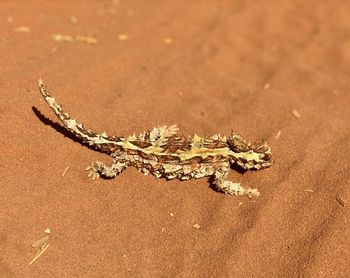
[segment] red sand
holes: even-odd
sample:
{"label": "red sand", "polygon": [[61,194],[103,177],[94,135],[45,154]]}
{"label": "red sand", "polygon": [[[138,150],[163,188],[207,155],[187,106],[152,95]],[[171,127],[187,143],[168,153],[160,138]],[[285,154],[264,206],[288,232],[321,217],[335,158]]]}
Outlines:
{"label": "red sand", "polygon": [[[350,192],[349,188],[350,116],[350,4],[345,1],[122,1],[2,1],[0,8],[1,159],[0,204],[0,277],[344,277],[349,274],[350,251],[349,222]],[[40,96],[36,85],[38,78],[43,78],[52,93],[74,117],[90,128],[120,135],[127,135],[160,125],[177,123],[184,134],[229,134],[232,129],[253,141],[263,138],[272,146],[275,164],[267,170],[246,173],[230,172],[230,179],[259,189],[261,197],[253,200],[243,197],[226,196],[209,189],[206,179],[185,182],[164,180],[142,175],[134,169],[128,169],[114,180],[88,181],[84,168],[95,160],[111,161],[108,156],[92,151],[62,134],[56,124],[49,124],[45,118],[58,122]],[[51,228],[50,247],[33,265],[27,265],[38,250],[31,247],[32,241],[43,237],[45,228]],[[93,37],[99,41],[94,45],[80,41],[64,42],[52,40],[55,34]],[[300,118],[294,117],[293,109],[300,113]],[[126,40],[119,39],[122,34],[128,35]],[[69,167],[63,178],[62,172]]]}

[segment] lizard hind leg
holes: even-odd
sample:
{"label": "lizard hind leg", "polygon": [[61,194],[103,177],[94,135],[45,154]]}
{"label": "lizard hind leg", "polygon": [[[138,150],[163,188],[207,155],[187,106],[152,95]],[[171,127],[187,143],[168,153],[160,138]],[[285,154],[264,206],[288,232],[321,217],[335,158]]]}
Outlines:
{"label": "lizard hind leg", "polygon": [[242,196],[244,195],[250,197],[248,198],[257,197],[260,195],[259,190],[250,188],[245,188],[240,185],[240,183],[235,183],[226,179],[227,177],[227,172],[221,171],[216,171],[214,175],[214,180],[213,184],[217,190],[226,194],[241,196]]}
{"label": "lizard hind leg", "polygon": [[89,179],[90,177],[94,180],[99,178],[100,176],[106,178],[113,178],[119,174],[125,169],[126,169],[128,165],[124,162],[118,162],[120,161],[114,159],[111,165],[110,166],[103,163],[104,162],[96,161],[94,162],[89,166],[85,169],[88,171],[88,175]]}

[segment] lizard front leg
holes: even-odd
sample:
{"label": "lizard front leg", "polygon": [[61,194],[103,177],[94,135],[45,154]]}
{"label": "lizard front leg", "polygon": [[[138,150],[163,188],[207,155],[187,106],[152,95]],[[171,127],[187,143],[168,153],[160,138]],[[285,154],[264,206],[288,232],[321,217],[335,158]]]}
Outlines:
{"label": "lizard front leg", "polygon": [[126,162],[121,162],[116,159],[112,159],[114,160],[110,166],[106,165],[102,162],[98,161],[93,162],[90,166],[85,169],[88,171],[88,177],[90,177],[94,180],[100,177],[101,176],[105,178],[113,178],[124,170],[128,166]]}
{"label": "lizard front leg", "polygon": [[240,185],[240,183],[235,183],[231,181],[227,180],[228,171],[228,167],[221,167],[221,168],[217,170],[214,174],[214,181],[213,183],[217,190],[226,194],[235,195],[239,196],[244,195],[248,196],[250,198],[254,196],[254,197],[258,197],[260,194],[258,190],[257,189],[245,188]]}

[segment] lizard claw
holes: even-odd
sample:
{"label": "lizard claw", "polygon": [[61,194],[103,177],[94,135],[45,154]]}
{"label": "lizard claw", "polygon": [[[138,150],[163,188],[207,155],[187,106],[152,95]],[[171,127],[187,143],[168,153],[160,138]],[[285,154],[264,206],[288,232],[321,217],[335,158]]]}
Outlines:
{"label": "lizard claw", "polygon": [[92,165],[88,167],[87,166],[86,171],[88,171],[88,178],[92,178],[94,180],[98,179],[100,177],[100,173],[99,175],[98,171],[94,165]]}

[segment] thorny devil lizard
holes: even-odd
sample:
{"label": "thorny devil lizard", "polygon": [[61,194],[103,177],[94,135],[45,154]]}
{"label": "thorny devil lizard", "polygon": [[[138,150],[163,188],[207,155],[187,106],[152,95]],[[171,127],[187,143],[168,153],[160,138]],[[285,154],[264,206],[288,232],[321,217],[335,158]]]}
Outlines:
{"label": "thorny devil lizard", "polygon": [[187,180],[191,178],[213,177],[212,185],[218,190],[226,194],[236,195],[259,196],[258,189],[243,188],[240,184],[227,180],[228,170],[232,164],[236,164],[245,170],[258,169],[269,167],[273,162],[270,147],[265,143],[253,145],[243,139],[240,135],[233,133],[228,138],[217,135],[203,138],[196,135],[192,136],[179,135],[177,125],[155,127],[150,131],[143,132],[138,136],[134,135],[127,137],[108,136],[105,132],[99,134],[86,128],[71,117],[62,108],[49,93],[42,80],[38,80],[38,85],[41,93],[47,103],[66,128],[76,136],[82,143],[87,144],[97,150],[111,156],[114,160],[110,166],[98,161],[94,162],[86,169],[89,177],[96,179],[100,177],[111,178],[116,176],[129,166],[133,166],[146,175],[150,173],[159,178]]}

